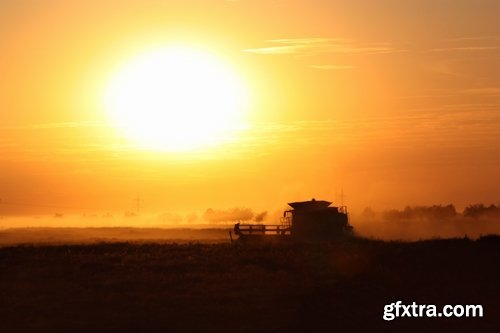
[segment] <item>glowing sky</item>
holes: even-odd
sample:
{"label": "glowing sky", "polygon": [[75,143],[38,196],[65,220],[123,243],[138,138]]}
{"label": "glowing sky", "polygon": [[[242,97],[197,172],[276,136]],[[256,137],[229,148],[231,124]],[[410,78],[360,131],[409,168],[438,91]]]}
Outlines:
{"label": "glowing sky", "polygon": [[[215,0],[144,1],[121,0],[2,0],[0,4],[0,195],[0,214],[16,213],[53,212],[58,205],[74,212],[129,210],[139,192],[145,210],[158,211],[199,210],[211,207],[251,207],[255,209],[281,209],[286,202],[316,198],[336,200],[343,189],[346,203],[354,209],[398,207],[409,204],[455,203],[458,207],[475,202],[496,203],[500,202],[500,4],[497,0],[328,0],[249,0],[231,1]],[[234,141],[216,148],[181,154],[142,150],[123,138],[106,116],[101,103],[105,82],[123,62],[144,50],[181,42],[205,48],[236,69],[247,85],[251,103],[249,122]]]}

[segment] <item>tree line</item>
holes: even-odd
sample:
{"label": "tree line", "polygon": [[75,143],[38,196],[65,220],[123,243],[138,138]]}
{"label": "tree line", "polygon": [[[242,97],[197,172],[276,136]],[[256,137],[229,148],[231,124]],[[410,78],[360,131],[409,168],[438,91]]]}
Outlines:
{"label": "tree line", "polygon": [[[458,212],[453,204],[443,205],[421,206],[408,206],[401,210],[395,209],[386,210],[380,213],[381,218],[388,221],[409,220],[442,220],[451,219],[459,217],[463,217],[476,219],[483,218],[500,218],[500,205],[486,205],[482,204],[471,204],[464,208],[463,212]],[[362,218],[367,219],[374,219],[379,215],[370,208],[365,208],[361,215]]]}

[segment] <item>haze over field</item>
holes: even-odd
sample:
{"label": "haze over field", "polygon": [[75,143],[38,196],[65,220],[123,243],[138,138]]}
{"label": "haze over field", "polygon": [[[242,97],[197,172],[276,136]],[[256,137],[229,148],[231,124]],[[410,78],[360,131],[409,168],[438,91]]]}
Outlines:
{"label": "haze over field", "polygon": [[[184,215],[172,213],[145,215],[118,215],[106,214],[39,216],[34,217],[20,216],[12,216],[0,219],[0,246],[17,244],[62,243],[81,243],[107,241],[132,241],[187,242],[191,241],[206,242],[227,242],[231,240],[229,233],[233,228],[234,222],[251,223],[280,224],[279,213],[271,214],[265,212],[255,213],[250,209],[241,209],[221,210],[207,209],[204,214],[189,213]],[[500,234],[500,206],[469,205],[463,212],[457,212],[453,205],[441,206],[432,206],[406,207],[400,211],[395,209],[377,212],[367,207],[361,214],[350,214],[350,223],[354,226],[355,234],[359,236],[387,240],[397,240],[412,241],[435,238],[462,238],[477,239],[484,235]]]}
{"label": "haze over field", "polygon": [[141,213],[152,215],[167,212],[184,216],[195,211],[200,219],[207,208],[252,207],[254,214],[280,212],[288,202],[318,198],[343,203],[358,214],[367,206],[379,211],[410,205],[455,204],[459,210],[472,203],[497,204],[500,200],[500,26],[498,22],[500,2],[491,0],[440,1],[422,0],[368,0],[184,1],[115,1],[9,0],[0,2],[0,209],[1,216],[108,213],[121,217],[124,212],[136,211],[138,194]]}

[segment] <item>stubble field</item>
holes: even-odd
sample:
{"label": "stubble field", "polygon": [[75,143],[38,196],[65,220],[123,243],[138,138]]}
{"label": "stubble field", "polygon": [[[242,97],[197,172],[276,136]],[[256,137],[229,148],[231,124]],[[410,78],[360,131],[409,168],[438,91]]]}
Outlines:
{"label": "stubble field", "polygon": [[[98,243],[82,245],[22,245],[0,248],[0,320],[2,332],[328,332],[406,331],[498,332],[500,327],[500,243],[498,238],[486,237],[476,241],[465,239],[435,240],[406,243],[356,239],[327,244],[301,244],[285,242],[242,243],[162,243],[146,242]],[[414,301],[420,304],[482,304],[485,314],[484,318],[397,318],[390,322],[382,319],[384,305],[399,300],[408,305]]]}

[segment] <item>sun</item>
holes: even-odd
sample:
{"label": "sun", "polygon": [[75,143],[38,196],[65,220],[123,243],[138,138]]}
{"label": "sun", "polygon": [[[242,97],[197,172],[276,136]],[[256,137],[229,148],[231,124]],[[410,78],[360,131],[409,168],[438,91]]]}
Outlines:
{"label": "sun", "polygon": [[119,128],[124,135],[142,147],[148,149],[179,152],[190,151],[217,145],[232,139],[236,130],[244,126],[248,101],[247,89],[240,78],[232,68],[211,53],[191,47],[179,46],[171,46],[153,50],[139,55],[125,63],[112,77],[106,86],[104,93],[104,106],[113,124]]}

